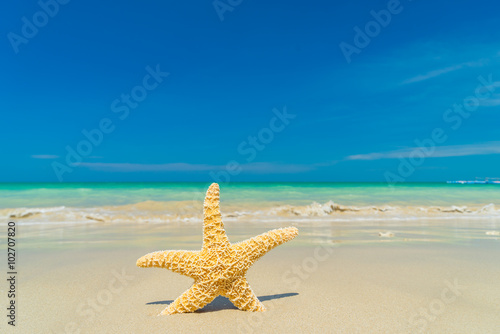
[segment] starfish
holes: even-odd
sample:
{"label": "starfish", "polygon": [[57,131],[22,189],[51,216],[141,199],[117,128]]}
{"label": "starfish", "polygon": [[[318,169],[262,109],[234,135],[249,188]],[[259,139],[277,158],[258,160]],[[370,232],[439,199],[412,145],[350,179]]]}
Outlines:
{"label": "starfish", "polygon": [[207,191],[204,203],[203,247],[200,251],[169,250],[150,253],[137,260],[137,267],[154,267],[165,268],[195,279],[193,285],[179,297],[162,311],[160,315],[193,312],[203,307],[220,295],[227,297],[233,304],[241,310],[250,311],[265,311],[265,307],[258,299],[245,278],[246,273],[252,264],[273,248],[290,240],[298,235],[298,228],[292,227],[273,230],[268,232],[238,243],[231,244],[226,235],[222,221],[219,204],[220,200],[218,183],[213,183]]}

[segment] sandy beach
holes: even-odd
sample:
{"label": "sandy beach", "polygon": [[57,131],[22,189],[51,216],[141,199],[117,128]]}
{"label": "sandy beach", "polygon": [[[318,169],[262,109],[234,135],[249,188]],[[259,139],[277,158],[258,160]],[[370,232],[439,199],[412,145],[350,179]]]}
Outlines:
{"label": "sandy beach", "polygon": [[[486,234],[491,228],[491,221],[461,221],[406,224],[405,228],[379,222],[353,226],[340,223],[316,224],[295,222],[301,233],[294,241],[274,249],[251,268],[247,277],[256,294],[267,308],[267,312],[251,313],[238,310],[227,299],[220,297],[200,311],[192,314],[156,316],[169,304],[191,285],[192,280],[164,269],[135,267],[136,259],[149,252],[166,249],[200,249],[202,223],[189,225],[143,224],[90,224],[67,226],[56,225],[48,226],[34,225],[20,226],[19,263],[18,333],[162,333],[166,332],[199,333],[229,332],[250,333],[328,332],[343,333],[496,333],[499,326],[500,298],[500,237]],[[226,229],[231,242],[236,242],[277,227],[264,224],[240,222],[236,224],[226,223]],[[393,237],[379,236],[379,232],[391,230]]]}

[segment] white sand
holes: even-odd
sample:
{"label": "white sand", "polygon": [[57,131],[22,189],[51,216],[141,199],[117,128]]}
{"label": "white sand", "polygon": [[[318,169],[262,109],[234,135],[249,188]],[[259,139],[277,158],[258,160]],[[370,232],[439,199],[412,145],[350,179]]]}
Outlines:
{"label": "white sand", "polygon": [[[471,243],[422,242],[398,243],[401,232],[397,230],[396,237],[380,241],[376,228],[364,232],[377,242],[369,244],[337,244],[315,243],[315,234],[322,235],[321,242],[325,241],[324,234],[344,235],[350,231],[331,232],[331,227],[302,228],[302,233],[297,240],[281,246],[267,254],[250,269],[247,280],[269,311],[262,313],[248,313],[237,310],[221,296],[198,313],[157,317],[158,313],[190,286],[192,280],[166,270],[134,267],[137,258],[149,252],[162,249],[195,249],[201,247],[199,226],[179,228],[160,226],[140,226],[96,225],[89,227],[54,229],[42,234],[34,228],[30,234],[27,227],[23,228],[25,248],[19,254],[19,272],[18,325],[15,330],[7,327],[5,319],[0,323],[0,333],[211,333],[220,332],[263,333],[302,333],[306,332],[357,333],[418,333],[420,329],[427,333],[497,333],[500,326],[500,241],[495,239]],[[251,226],[244,228],[228,228],[229,239],[234,242],[275,227]],[[458,283],[459,288],[454,292],[447,287]],[[62,244],[56,240],[73,240]],[[1,299],[5,305],[5,292]]]}

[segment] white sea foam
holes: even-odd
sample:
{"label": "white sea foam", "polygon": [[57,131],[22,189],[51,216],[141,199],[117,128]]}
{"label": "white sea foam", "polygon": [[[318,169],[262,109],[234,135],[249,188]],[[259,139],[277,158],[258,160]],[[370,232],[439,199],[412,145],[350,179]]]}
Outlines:
{"label": "white sea foam", "polygon": [[[261,222],[286,220],[299,222],[310,221],[364,221],[368,220],[379,221],[393,221],[424,219],[454,219],[463,217],[472,218],[489,218],[500,219],[500,211],[493,203],[477,206],[396,206],[392,205],[370,206],[346,206],[331,201],[322,204],[315,202],[308,205],[299,206],[295,205],[280,205],[263,208],[256,205],[239,206],[235,205],[223,207],[223,219],[227,221],[256,221]],[[202,221],[202,205],[198,202],[183,201],[175,202],[148,201],[119,206],[107,206],[86,208],[68,207],[63,206],[53,207],[0,209],[0,217],[5,220],[10,219],[25,223],[105,223],[133,222],[138,223],[196,223]]]}

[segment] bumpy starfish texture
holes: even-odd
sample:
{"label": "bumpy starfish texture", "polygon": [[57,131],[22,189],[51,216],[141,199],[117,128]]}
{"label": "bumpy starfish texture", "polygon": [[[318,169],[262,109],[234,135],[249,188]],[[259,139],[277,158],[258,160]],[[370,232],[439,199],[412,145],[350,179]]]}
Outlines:
{"label": "bumpy starfish texture", "polygon": [[190,277],[195,280],[192,286],[165,309],[160,315],[179,313],[193,312],[203,307],[220,295],[227,297],[235,306],[242,310],[249,311],[264,311],[265,307],[258,299],[245,278],[246,273],[252,264],[273,248],[286,242],[298,235],[298,228],[292,227],[273,230],[236,244],[231,244],[226,235],[222,221],[219,204],[219,184],[213,183],[209,188],[205,197],[204,210],[203,245],[201,251],[166,250],[150,253],[137,260],[137,267],[155,267],[164,268]]}

